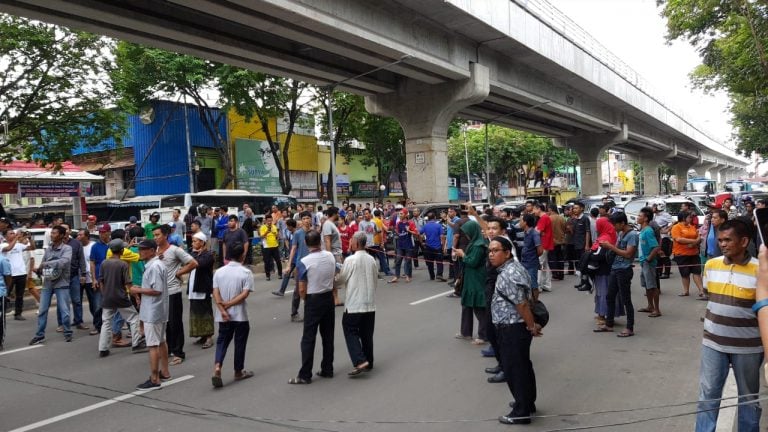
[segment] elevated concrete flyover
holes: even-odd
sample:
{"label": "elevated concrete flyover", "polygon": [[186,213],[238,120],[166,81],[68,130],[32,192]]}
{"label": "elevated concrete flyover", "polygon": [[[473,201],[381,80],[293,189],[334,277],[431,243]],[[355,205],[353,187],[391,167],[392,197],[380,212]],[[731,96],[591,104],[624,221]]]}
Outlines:
{"label": "elevated concrete flyover", "polygon": [[141,0],[117,2],[102,0],[0,0],[0,11],[20,15],[278,75],[296,78],[318,85],[337,84],[337,88],[366,96],[369,111],[395,117],[403,126],[406,137],[408,175],[411,195],[418,201],[441,201],[447,199],[446,133],[448,120],[455,115],[501,124],[559,139],[581,155],[584,194],[600,193],[600,151],[612,147],[650,157],[646,165],[658,164],[662,156],[679,166],[706,156],[740,168],[747,162],[711,138],[655,96],[639,76],[587,34],[543,0],[164,0]]}

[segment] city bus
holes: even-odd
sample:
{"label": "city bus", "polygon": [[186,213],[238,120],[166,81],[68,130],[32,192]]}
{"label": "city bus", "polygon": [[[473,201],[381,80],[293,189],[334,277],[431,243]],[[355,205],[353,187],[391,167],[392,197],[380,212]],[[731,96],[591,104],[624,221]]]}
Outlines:
{"label": "city bus", "polygon": [[253,193],[243,190],[216,189],[206,191],[163,196],[159,203],[159,208],[142,210],[142,220],[148,221],[151,212],[159,212],[161,216],[160,223],[171,222],[173,209],[179,209],[183,217],[191,206],[199,207],[203,205],[210,208],[215,208],[224,206],[228,207],[230,214],[237,214],[238,209],[242,210],[243,203],[248,203],[257,218],[261,220],[266,212],[270,211],[272,206],[276,205],[281,210],[289,207],[296,208],[297,200],[290,195],[276,194],[263,194]]}

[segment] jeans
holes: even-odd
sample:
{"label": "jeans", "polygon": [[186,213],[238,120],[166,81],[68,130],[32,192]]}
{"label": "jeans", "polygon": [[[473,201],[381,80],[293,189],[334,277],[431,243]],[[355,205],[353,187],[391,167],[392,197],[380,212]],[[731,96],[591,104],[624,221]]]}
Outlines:
{"label": "jeans", "polygon": [[185,334],[184,336],[183,314],[182,293],[177,293],[168,296],[169,300],[169,318],[166,330],[166,336],[169,354],[184,359],[186,354],[183,352]]}
{"label": "jeans", "polygon": [[329,375],[333,373],[334,346],[335,308],[332,291],[318,294],[308,294],[305,299],[304,312],[303,332],[301,343],[302,364],[298,374],[299,379],[311,380],[317,334],[319,330],[322,341],[322,351],[321,372]]}
{"label": "jeans", "polygon": [[395,276],[400,277],[401,271],[401,266],[404,259],[405,259],[404,272],[405,276],[412,277],[412,267],[413,263],[412,261],[413,253],[413,249],[396,249],[395,268]]}
{"label": "jeans", "polygon": [[451,280],[455,280],[456,276],[455,262],[453,261],[451,257],[452,253],[452,249],[451,248],[447,248],[444,255],[444,260],[448,260],[448,279]]}
{"label": "jeans", "polygon": [[38,326],[36,336],[42,338],[45,336],[45,331],[47,324],[48,311],[50,307],[52,298],[55,293],[57,302],[57,309],[58,313],[62,318],[62,325],[64,329],[64,336],[72,336],[72,330],[70,324],[69,306],[70,300],[70,292],[69,287],[61,287],[55,289],[47,288],[41,289],[40,296],[40,306],[38,312]]}
{"label": "jeans", "polygon": [[613,327],[615,314],[616,302],[616,296],[619,295],[622,302],[624,304],[627,316],[626,323],[626,329],[633,331],[634,327],[634,308],[631,298],[631,283],[633,276],[633,272],[632,268],[627,268],[623,269],[612,269],[609,277],[607,299],[607,305],[608,311],[606,319],[606,326]]}
{"label": "jeans", "polygon": [[389,266],[388,257],[385,251],[382,246],[377,245],[373,245],[368,248],[375,252],[375,256],[379,259],[380,267],[379,271],[384,273],[386,275],[391,277],[392,273]]}
{"label": "jeans", "polygon": [[434,280],[436,275],[435,272],[435,264],[437,268],[437,276],[442,278],[444,272],[443,268],[442,253],[441,249],[435,249],[428,247],[424,247],[424,257],[429,274],[431,280]]}
{"label": "jeans", "polygon": [[222,365],[230,343],[234,339],[235,343],[234,362],[234,372],[242,372],[244,368],[246,347],[250,329],[249,321],[232,321],[228,322],[219,322],[219,333],[216,344],[215,363]]}
{"label": "jeans", "polygon": [[100,290],[97,291],[93,289],[92,283],[86,283],[81,286],[81,299],[84,293],[89,303],[89,310],[92,316],[94,328],[98,330],[102,327],[102,314],[101,309],[102,295]]}
{"label": "jeans", "polygon": [[369,364],[369,368],[373,366],[373,338],[375,319],[375,312],[357,313],[352,313],[344,312],[342,319],[342,323],[343,331],[347,347],[353,366],[359,365],[367,361]]}
{"label": "jeans", "polygon": [[[72,276],[70,280],[69,289],[70,300],[72,305],[73,317],[72,326],[76,326],[83,323],[83,313],[81,297],[80,281],[79,276]],[[57,321],[59,325],[63,325],[62,316],[59,310],[57,310]]]}
{"label": "jeans", "polygon": [[125,314],[127,320],[129,324],[132,337],[132,346],[135,347],[141,343],[142,339],[140,335],[138,313],[132,305],[128,307],[114,308],[102,308],[102,325],[99,337],[99,351],[108,351],[111,346],[113,333],[111,323],[115,314],[118,313]]}
{"label": "jeans", "polygon": [[[13,290],[15,294],[14,315],[19,317],[22,313],[23,309],[24,295],[26,289],[27,275],[20,275],[18,276],[12,276],[12,282]],[[8,287],[10,292],[10,287]]]}
{"label": "jeans", "polygon": [[552,274],[549,267],[548,260],[549,251],[544,250],[542,254],[539,258],[540,268],[541,270],[538,274],[538,285],[541,290],[547,291],[551,291],[552,287]]}
{"label": "jeans", "polygon": [[[695,432],[715,432],[720,404],[720,400],[729,369],[731,364],[737,386],[740,403],[753,401],[759,397],[761,367],[763,360],[763,352],[751,354],[735,354],[723,353],[706,346],[702,346],[701,359],[698,413],[696,417]],[[738,406],[738,432],[758,432],[762,409],[758,401]]]}

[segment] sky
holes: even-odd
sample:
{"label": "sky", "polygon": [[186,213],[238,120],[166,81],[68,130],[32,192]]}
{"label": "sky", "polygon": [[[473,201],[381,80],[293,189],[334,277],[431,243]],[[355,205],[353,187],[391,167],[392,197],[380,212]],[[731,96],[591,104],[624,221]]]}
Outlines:
{"label": "sky", "polygon": [[733,132],[728,111],[728,98],[726,94],[706,95],[700,90],[692,88],[688,75],[701,61],[697,51],[686,41],[676,41],[668,45],[665,39],[667,21],[661,16],[655,0],[547,0],[619,58],[636,71],[655,89],[654,95],[667,102],[672,109],[713,138],[724,143],[728,142]]}

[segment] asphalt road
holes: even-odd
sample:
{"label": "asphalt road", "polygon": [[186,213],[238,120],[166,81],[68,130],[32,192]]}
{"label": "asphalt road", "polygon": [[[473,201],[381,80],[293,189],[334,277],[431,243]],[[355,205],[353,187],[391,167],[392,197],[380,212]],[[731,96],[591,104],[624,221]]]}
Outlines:
{"label": "asphalt road", "polygon": [[[308,386],[288,386],[287,379],[296,376],[300,363],[299,342],[303,325],[289,321],[290,300],[269,294],[280,281],[265,282],[263,275],[257,275],[256,291],[248,298],[251,326],[246,366],[255,372],[253,379],[232,383],[232,346],[224,366],[225,388],[214,390],[210,382],[214,350],[203,350],[187,339],[187,362],[170,370],[175,379],[165,388],[137,395],[134,387],[148,377],[148,354],[132,354],[129,349],[113,349],[111,357],[98,358],[97,338],[77,329],[73,343],[66,343],[62,335],[55,332],[55,310],[51,308],[46,342],[42,347],[20,351],[34,334],[34,312],[25,312],[27,322],[9,320],[5,351],[0,353],[0,430],[83,431],[207,431],[215,429],[234,431],[417,431],[584,430],[578,428],[612,431],[677,431],[693,429],[695,404],[697,396],[701,323],[705,303],[690,297],[678,297],[679,277],[663,282],[662,318],[636,316],[636,337],[621,339],[612,334],[594,334],[593,296],[573,290],[574,276],[555,284],[553,293],[542,294],[552,316],[542,338],[535,339],[532,354],[538,385],[538,417],[532,425],[511,427],[499,424],[495,418],[509,411],[510,394],[505,384],[488,384],[483,369],[494,364],[480,356],[480,348],[453,338],[459,327],[460,303],[441,294],[450,290],[446,284],[428,281],[423,263],[411,283],[386,284],[383,279],[378,287],[374,371],[355,378],[345,376],[351,367],[340,325],[342,308],[337,309],[334,379],[317,378]],[[637,275],[633,284],[633,299],[636,309],[645,305]],[[409,304],[432,296],[436,298],[414,305]],[[319,343],[315,370],[319,369]],[[615,423],[636,422],[622,427]]]}

